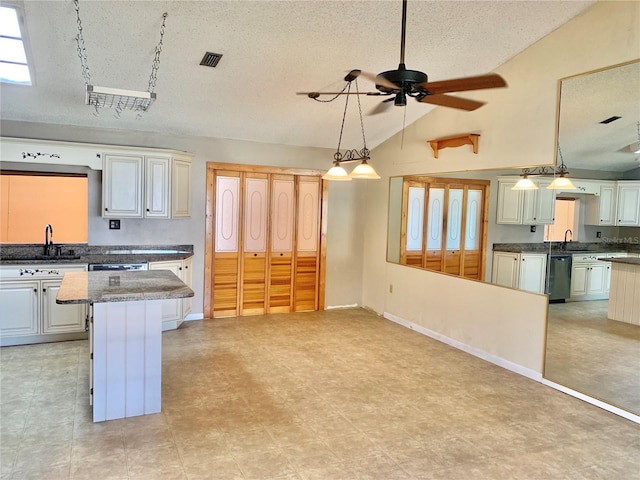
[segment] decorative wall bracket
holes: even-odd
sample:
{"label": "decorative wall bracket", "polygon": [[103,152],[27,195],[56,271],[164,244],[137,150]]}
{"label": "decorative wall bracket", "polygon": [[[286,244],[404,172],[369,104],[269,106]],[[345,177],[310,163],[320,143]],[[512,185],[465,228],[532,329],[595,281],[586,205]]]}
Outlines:
{"label": "decorative wall bracket", "polygon": [[466,134],[445,137],[428,141],[434,152],[434,157],[438,159],[438,153],[440,149],[451,147],[457,147],[468,144],[472,146],[474,155],[478,153],[479,145],[479,134],[468,133]]}

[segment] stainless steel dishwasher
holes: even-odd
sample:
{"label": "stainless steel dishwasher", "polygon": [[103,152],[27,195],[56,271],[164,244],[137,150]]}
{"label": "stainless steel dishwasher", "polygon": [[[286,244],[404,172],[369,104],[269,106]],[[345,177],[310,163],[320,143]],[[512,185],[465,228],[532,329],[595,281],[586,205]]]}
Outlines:
{"label": "stainless steel dishwasher", "polygon": [[546,292],[549,296],[549,303],[563,303],[566,299],[570,297],[571,285],[572,254],[550,254],[548,258],[549,262],[546,284]]}

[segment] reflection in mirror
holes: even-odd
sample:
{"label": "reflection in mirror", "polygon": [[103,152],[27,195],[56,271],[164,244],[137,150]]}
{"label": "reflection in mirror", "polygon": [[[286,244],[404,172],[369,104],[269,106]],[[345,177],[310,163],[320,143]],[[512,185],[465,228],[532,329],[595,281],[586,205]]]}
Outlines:
{"label": "reflection in mirror", "polygon": [[476,179],[444,178],[421,176],[407,176],[399,179],[393,179],[390,185],[394,196],[390,202],[389,223],[389,258],[401,264],[478,280],[484,279],[485,261],[487,213],[489,194],[489,181]]}
{"label": "reflection in mirror", "polygon": [[549,307],[544,377],[552,381],[636,414],[640,414],[640,376],[638,372],[640,345],[640,312],[637,298],[627,306],[634,311],[625,321],[610,319],[617,318],[614,291],[626,286],[613,271],[625,264],[601,260],[606,257],[624,257],[624,262],[635,262],[640,254],[640,171],[635,152],[640,147],[638,95],[640,91],[640,61],[630,63],[561,80],[558,139],[572,178],[581,170],[597,171],[597,182],[576,182],[583,188],[568,197],[572,200],[580,238],[590,240],[594,235],[596,243],[583,244],[589,248],[572,254],[570,301],[563,303],[550,303]]}

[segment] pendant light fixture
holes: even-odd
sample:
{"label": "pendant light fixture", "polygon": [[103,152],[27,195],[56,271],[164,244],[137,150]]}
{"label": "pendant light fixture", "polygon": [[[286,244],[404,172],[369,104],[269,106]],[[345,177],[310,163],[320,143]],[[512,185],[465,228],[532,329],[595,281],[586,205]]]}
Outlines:
{"label": "pendant light fixture", "polygon": [[[380,179],[380,177],[368,163],[370,156],[370,152],[366,145],[366,140],[364,130],[362,113],[357,82],[357,78],[361,70],[352,70],[344,78],[347,83],[340,93],[329,101],[335,100],[339,95],[344,94],[345,98],[345,106],[343,114],[338,144],[334,157],[334,166],[322,177],[324,180],[349,181],[354,178],[359,179]],[[352,82],[355,82],[355,94],[358,104],[358,109],[363,141],[363,148],[359,150],[355,149],[348,150],[343,154],[340,150],[344,127],[351,89]],[[352,162],[361,162],[349,175],[342,165],[342,164]]]}
{"label": "pendant light fixture", "polygon": [[528,168],[522,169],[521,177],[512,188],[512,190],[537,190],[538,188],[537,184],[528,177],[533,176],[554,176],[555,178],[547,188],[553,190],[562,190],[564,191],[577,189],[567,176],[569,173],[563,159],[560,147],[558,145],[558,151],[561,162],[560,166],[557,168],[544,167]]}
{"label": "pendant light fixture", "polygon": [[547,188],[553,190],[575,190],[577,189],[570,180],[567,176],[569,173],[565,164],[564,163],[561,150],[558,144],[558,152],[560,157],[561,163],[559,167],[553,172],[556,176],[552,182]]}

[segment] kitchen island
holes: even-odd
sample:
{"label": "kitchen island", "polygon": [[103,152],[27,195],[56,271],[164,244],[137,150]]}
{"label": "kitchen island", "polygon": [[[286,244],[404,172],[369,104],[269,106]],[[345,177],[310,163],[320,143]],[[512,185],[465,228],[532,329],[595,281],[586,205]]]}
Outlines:
{"label": "kitchen island", "polygon": [[617,258],[606,258],[600,260],[612,262],[612,269],[608,313],[608,319],[639,325],[640,325],[640,258],[628,257],[621,257]]}
{"label": "kitchen island", "polygon": [[167,270],[149,271],[120,271],[115,273],[106,271],[72,272],[64,275],[56,300],[60,304],[86,303],[90,305],[90,395],[94,422],[161,412],[162,317],[161,300],[190,297],[194,295],[193,291],[174,274]]}

